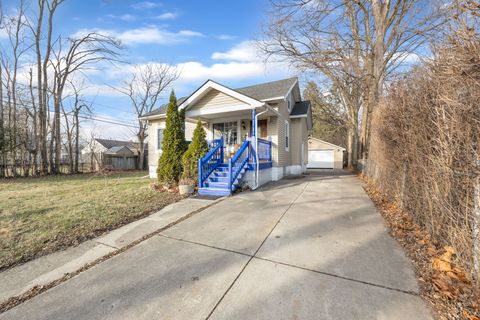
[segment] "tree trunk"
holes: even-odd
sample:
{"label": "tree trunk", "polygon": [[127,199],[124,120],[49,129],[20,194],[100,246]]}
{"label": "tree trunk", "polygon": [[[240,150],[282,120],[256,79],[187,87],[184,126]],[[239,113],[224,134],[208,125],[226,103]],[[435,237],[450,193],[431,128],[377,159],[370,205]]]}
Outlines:
{"label": "tree trunk", "polygon": [[[42,86],[38,88],[42,92],[41,97],[43,101],[43,107],[46,114],[48,110],[48,101],[47,97],[48,87],[48,65],[50,60],[50,56],[52,47],[51,42],[52,44],[53,21],[53,17],[58,1],[54,0],[49,11],[48,22],[47,37],[45,53],[41,69],[43,77]],[[55,165],[53,162],[53,144],[55,140],[55,121],[53,121],[53,126],[51,134],[50,145],[49,152],[50,150],[50,155],[49,159],[50,165],[50,171],[51,173],[55,172]],[[46,133],[45,135],[45,145],[46,143]],[[40,1],[44,3],[44,0]],[[46,123],[45,125],[45,131],[46,129]]]}
{"label": "tree trunk", "polygon": [[35,45],[37,69],[37,83],[38,105],[38,118],[39,132],[37,141],[39,141],[37,145],[39,149],[40,157],[39,165],[41,174],[45,174],[48,172],[47,161],[47,114],[43,96],[47,93],[43,91],[42,64],[42,54],[40,46],[41,42],[41,31],[43,23],[43,15],[45,3],[45,0],[39,0],[39,12],[36,31],[35,34]]}
{"label": "tree trunk", "polygon": [[143,170],[144,168],[144,150],[145,130],[144,125],[143,123],[139,121],[139,125],[140,127],[138,135],[137,135],[139,143],[139,154],[138,169]]}
{"label": "tree trunk", "polygon": [[56,172],[55,165],[54,160],[53,162],[54,155],[54,151],[55,133],[56,130],[55,127],[56,122],[52,119],[52,125],[50,135],[49,154],[49,160],[50,174],[54,174],[52,173]]}
{"label": "tree trunk", "polygon": [[350,127],[348,131],[347,153],[347,163],[348,169],[354,169],[356,165],[357,150],[358,138],[358,133],[357,135],[358,130],[353,129],[355,128]]}
{"label": "tree trunk", "polygon": [[364,122],[362,122],[362,155],[364,168],[366,168],[366,162],[369,156],[370,143],[371,137],[371,124],[373,112],[377,105],[382,92],[383,86],[385,62],[385,41],[387,26],[387,20],[388,8],[387,4],[379,0],[372,0],[373,15],[375,24],[375,33],[374,52],[373,56],[370,56],[371,69],[372,73],[371,81],[369,81],[368,101],[364,110]]}
{"label": "tree trunk", "polygon": [[79,171],[79,151],[80,153],[79,146],[79,121],[78,114],[79,116],[79,111],[80,110],[76,109],[74,115],[75,119],[74,117],[75,124],[74,122],[75,128],[75,159],[74,164],[75,162],[74,171],[76,173],[80,172]]}
{"label": "tree trunk", "polygon": [[54,134],[55,145],[54,152],[55,157],[54,161],[55,165],[54,166],[54,170],[53,174],[58,174],[59,172],[60,165],[61,159],[61,151],[62,143],[61,145],[60,111],[60,93],[56,93],[54,99],[54,129],[55,127]]}
{"label": "tree trunk", "polygon": [[4,113],[3,92],[3,81],[2,68],[0,65],[0,178],[3,178],[5,175],[4,164],[5,166],[5,156],[4,154],[5,146],[4,121]]}

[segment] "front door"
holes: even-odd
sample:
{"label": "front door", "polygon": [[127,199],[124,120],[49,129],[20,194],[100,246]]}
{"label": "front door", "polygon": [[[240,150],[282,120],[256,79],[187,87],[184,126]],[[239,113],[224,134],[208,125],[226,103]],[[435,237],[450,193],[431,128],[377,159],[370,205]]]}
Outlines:
{"label": "front door", "polygon": [[[257,125],[258,125],[257,130],[257,135],[258,137],[263,139],[267,139],[268,135],[267,128],[267,120],[265,119],[261,120],[258,120]],[[252,133],[251,129],[252,127],[252,121],[250,121],[250,129],[249,134],[251,137]]]}
{"label": "front door", "polygon": [[267,131],[267,120],[265,119],[263,120],[258,120],[258,137],[263,139],[267,139],[268,134]]}
{"label": "front door", "polygon": [[236,149],[238,142],[238,135],[237,137],[238,131],[237,132],[238,125],[236,121],[234,122],[213,123],[213,129],[214,139],[218,139],[223,136],[224,140],[225,152],[226,159],[230,158],[234,153]]}

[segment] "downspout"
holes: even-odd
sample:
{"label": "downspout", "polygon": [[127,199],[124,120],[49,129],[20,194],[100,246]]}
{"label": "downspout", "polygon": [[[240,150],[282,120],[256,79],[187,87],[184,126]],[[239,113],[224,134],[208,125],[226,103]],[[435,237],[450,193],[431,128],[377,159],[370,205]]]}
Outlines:
{"label": "downspout", "polygon": [[258,116],[259,116],[265,113],[269,110],[266,106],[265,110],[259,113],[255,113],[254,121],[255,137],[255,184],[252,190],[256,190],[259,186],[258,185],[259,167],[258,146],[258,134],[257,130],[258,126]]}

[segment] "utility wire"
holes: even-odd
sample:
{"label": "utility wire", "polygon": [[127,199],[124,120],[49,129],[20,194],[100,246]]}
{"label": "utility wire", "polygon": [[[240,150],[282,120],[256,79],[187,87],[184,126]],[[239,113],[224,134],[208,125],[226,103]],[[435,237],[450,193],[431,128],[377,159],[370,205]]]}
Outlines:
{"label": "utility wire", "polygon": [[[95,115],[91,115],[83,113],[79,113],[79,118],[95,121],[113,124],[132,128],[140,128],[136,125],[131,123],[122,122],[114,120],[106,119],[103,117]],[[26,105],[18,101],[16,102],[17,106],[27,107],[31,107],[31,105]],[[48,111],[53,113],[56,111],[52,110]],[[70,114],[74,111],[70,111],[69,114]],[[9,103],[6,101],[4,101],[4,103]]]}

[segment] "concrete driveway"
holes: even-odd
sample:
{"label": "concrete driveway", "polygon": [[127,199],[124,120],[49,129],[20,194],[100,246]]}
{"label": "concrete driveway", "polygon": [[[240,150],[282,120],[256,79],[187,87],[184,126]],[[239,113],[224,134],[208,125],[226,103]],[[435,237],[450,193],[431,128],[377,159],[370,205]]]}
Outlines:
{"label": "concrete driveway", "polygon": [[412,267],[399,246],[387,233],[382,219],[363,190],[357,178],[342,171],[318,171],[304,177],[288,178],[255,191],[242,193],[214,205],[154,237],[46,292],[1,315],[1,319],[431,319],[430,313],[425,304],[417,295],[418,290]]}

